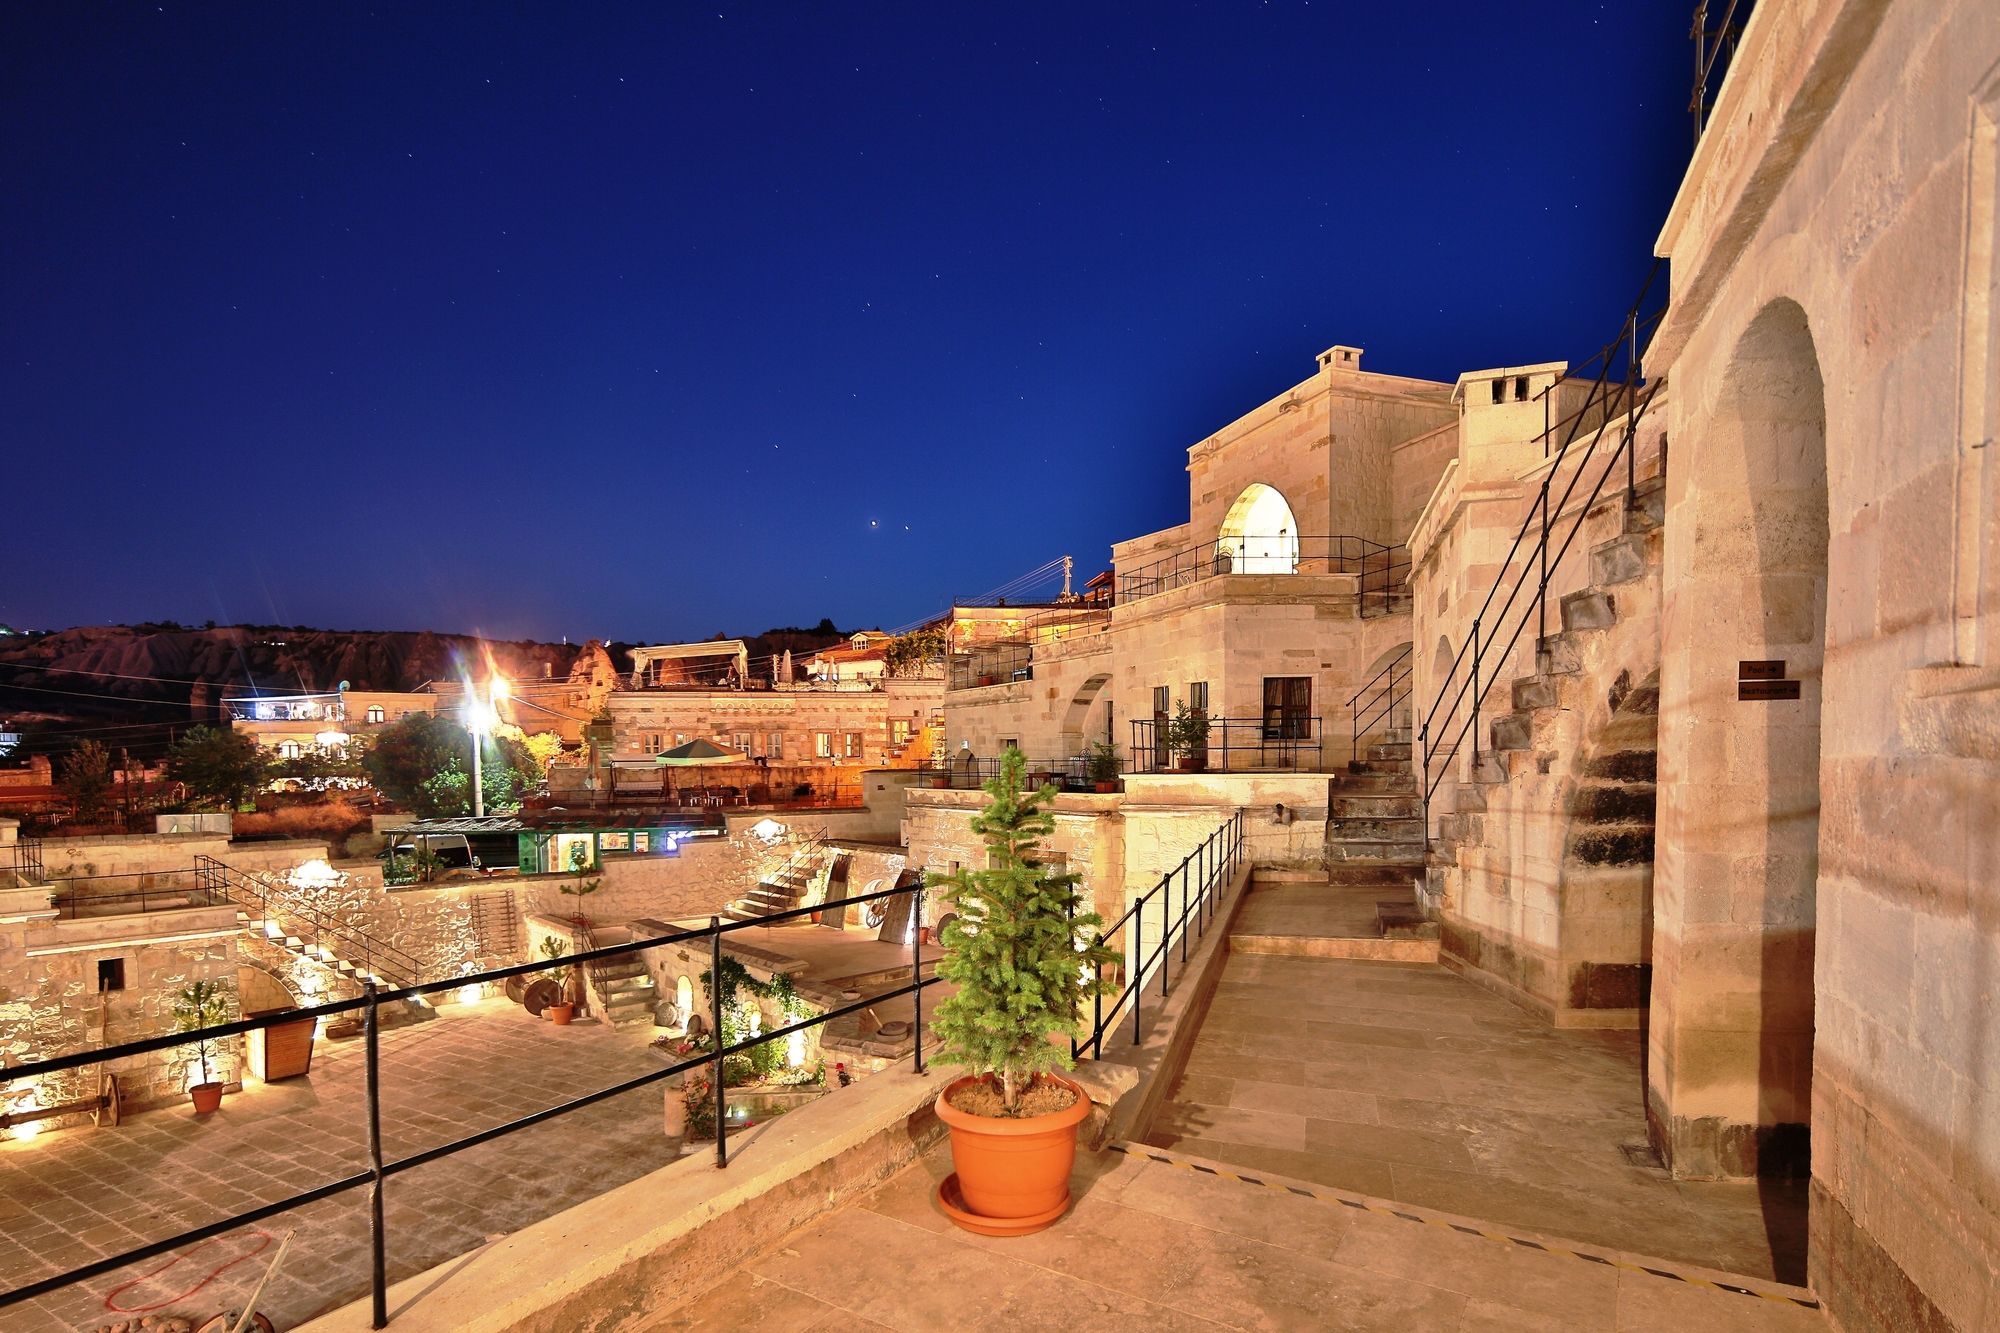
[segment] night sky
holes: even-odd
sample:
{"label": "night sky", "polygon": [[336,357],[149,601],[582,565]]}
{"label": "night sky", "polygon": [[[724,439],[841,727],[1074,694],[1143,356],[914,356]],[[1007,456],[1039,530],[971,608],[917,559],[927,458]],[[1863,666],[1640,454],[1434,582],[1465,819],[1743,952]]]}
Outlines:
{"label": "night sky", "polygon": [[1326,345],[1360,344],[1369,369],[1450,380],[1464,369],[1586,355],[1612,334],[1640,281],[1687,150],[1687,4],[1354,3],[490,6],[127,5],[66,1],[0,9],[0,620],[22,628],[161,619],[660,640],[818,621],[895,627],[1069,551],[1085,575],[1106,564],[1108,543],[1186,519],[1185,448],[1308,374]]}

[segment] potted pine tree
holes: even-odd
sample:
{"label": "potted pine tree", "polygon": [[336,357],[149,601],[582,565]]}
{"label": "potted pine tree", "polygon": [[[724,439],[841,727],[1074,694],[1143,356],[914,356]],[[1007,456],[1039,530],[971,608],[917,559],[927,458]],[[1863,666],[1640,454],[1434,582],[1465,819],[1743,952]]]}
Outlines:
{"label": "potted pine tree", "polygon": [[1164,738],[1169,751],[1178,757],[1178,767],[1185,772],[1199,772],[1205,770],[1210,723],[1205,713],[1192,707],[1184,700],[1178,703],[1176,714],[1166,725]]}
{"label": "potted pine tree", "polygon": [[950,1131],[955,1172],[940,1186],[940,1200],[957,1225],[984,1235],[1020,1235],[1046,1228],[1066,1212],[1078,1127],[1091,1111],[1085,1090],[1056,1072],[1072,1067],[1068,1037],[1080,1036],[1084,1001],[1110,988],[1101,975],[1117,954],[1091,940],[1102,923],[1098,914],[1079,911],[1078,876],[1051,872],[1036,855],[1055,822],[1043,805],[1056,794],[1051,786],[1023,793],[1024,757],[1012,746],[1002,756],[998,775],[983,786],[991,800],[971,824],[988,848],[985,870],[958,870],[944,881],[956,911],[944,926],[939,976],[957,987],[935,1014],[942,1060],[962,1065],[969,1072],[946,1086],[935,1107]]}
{"label": "potted pine tree", "polygon": [[[227,1022],[229,1018],[226,994],[218,983],[198,979],[176,994],[173,1009],[176,1031],[198,1033]],[[218,1110],[223,1097],[224,1083],[212,1077],[210,1053],[211,1041],[203,1035],[195,1040],[200,1081],[189,1085],[188,1092],[196,1114],[204,1115]]]}
{"label": "potted pine tree", "polygon": [[1108,742],[1099,742],[1092,746],[1087,761],[1088,772],[1096,792],[1103,794],[1116,793],[1118,786],[1120,766],[1116,744]]}

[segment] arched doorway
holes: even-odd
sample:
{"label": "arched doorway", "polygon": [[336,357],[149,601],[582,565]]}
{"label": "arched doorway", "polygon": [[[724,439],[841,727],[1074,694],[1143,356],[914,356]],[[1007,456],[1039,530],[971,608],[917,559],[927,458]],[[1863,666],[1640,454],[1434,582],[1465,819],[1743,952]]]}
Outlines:
{"label": "arched doorway", "polygon": [[[1654,897],[1654,969],[1648,1050],[1649,1116],[1656,1141],[1678,1177],[1801,1176],[1809,1169],[1814,954],[1820,794],[1820,688],[1824,655],[1829,527],[1823,384],[1804,310],[1782,298],[1764,307],[1741,335],[1711,401],[1677,406],[1690,446],[1670,456],[1662,641],[1659,808]],[[1739,683],[1765,674],[1797,684],[1780,689]],[[1701,382],[1686,375],[1681,392],[1701,393]]]}
{"label": "arched doorway", "polygon": [[[1061,757],[1068,758],[1085,754],[1094,729],[1087,726],[1091,711],[1103,689],[1110,679],[1109,673],[1100,673],[1090,677],[1079,687],[1066,706],[1061,725],[1060,739]],[[1108,716],[1105,727],[1101,729],[1102,736],[1109,737]]]}
{"label": "arched doorway", "polygon": [[1224,573],[1289,574],[1296,572],[1299,558],[1299,536],[1295,517],[1283,494],[1265,483],[1253,483],[1241,493],[1225,515],[1218,539],[1218,563]]}

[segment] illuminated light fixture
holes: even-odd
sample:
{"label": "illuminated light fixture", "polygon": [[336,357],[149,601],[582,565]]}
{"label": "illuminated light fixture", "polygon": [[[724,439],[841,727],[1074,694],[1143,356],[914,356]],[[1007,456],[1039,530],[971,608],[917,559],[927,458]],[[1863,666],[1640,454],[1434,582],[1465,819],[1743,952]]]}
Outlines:
{"label": "illuminated light fixture", "polygon": [[322,858],[316,858],[303,863],[292,871],[287,878],[289,884],[296,888],[307,889],[336,887],[345,877]]}
{"label": "illuminated light fixture", "polygon": [[41,1121],[32,1121],[13,1125],[9,1131],[11,1137],[18,1142],[28,1142],[36,1138],[41,1131]]}
{"label": "illuminated light fixture", "polygon": [[788,1067],[796,1069],[805,1063],[807,1044],[806,1032],[802,1029],[791,1033],[787,1036],[787,1050],[786,1055]]}
{"label": "illuminated light fixture", "polygon": [[351,738],[347,733],[330,729],[316,734],[314,742],[323,749],[329,750],[346,748]]}
{"label": "illuminated light fixture", "polygon": [[786,832],[786,825],[767,816],[751,826],[749,832],[767,844],[773,843]]}
{"label": "illuminated light fixture", "polygon": [[482,987],[476,984],[461,986],[456,993],[456,998],[459,1003],[466,1004],[473,1004],[479,1002],[482,997]]}

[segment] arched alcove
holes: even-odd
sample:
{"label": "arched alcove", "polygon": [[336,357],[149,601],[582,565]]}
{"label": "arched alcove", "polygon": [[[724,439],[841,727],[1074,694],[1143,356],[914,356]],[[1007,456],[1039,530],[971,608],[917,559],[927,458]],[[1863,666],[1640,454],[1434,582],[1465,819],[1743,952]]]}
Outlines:
{"label": "arched alcove", "polygon": [[1275,488],[1261,482],[1248,485],[1230,507],[1221,526],[1218,544],[1218,563],[1225,572],[1265,574],[1291,574],[1297,571],[1299,556],[1299,535],[1295,516],[1284,496]]}

